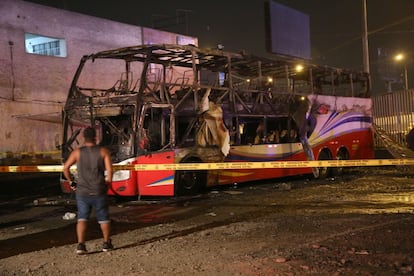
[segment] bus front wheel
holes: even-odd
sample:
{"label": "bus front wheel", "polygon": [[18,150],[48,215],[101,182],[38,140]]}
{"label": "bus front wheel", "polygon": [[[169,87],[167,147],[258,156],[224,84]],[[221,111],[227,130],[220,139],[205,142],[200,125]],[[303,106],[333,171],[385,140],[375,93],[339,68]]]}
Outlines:
{"label": "bus front wheel", "polygon": [[178,171],[176,177],[176,195],[178,196],[182,196],[195,195],[199,193],[205,188],[206,182],[206,172],[202,171]]}

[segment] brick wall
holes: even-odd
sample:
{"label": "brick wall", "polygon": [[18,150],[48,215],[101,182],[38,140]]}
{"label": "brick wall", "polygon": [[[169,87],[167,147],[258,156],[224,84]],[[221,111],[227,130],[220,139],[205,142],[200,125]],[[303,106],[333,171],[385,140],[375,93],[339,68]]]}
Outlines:
{"label": "brick wall", "polygon": [[[0,7],[0,75],[0,162],[10,162],[10,157],[21,156],[21,152],[48,152],[56,150],[56,145],[60,143],[62,130],[60,122],[60,116],[72,78],[83,55],[107,49],[150,43],[169,43],[174,44],[181,41],[198,45],[198,38],[138,26],[130,25],[109,20],[17,0],[0,0]],[[27,33],[62,39],[66,41],[67,57],[44,56],[26,53],[25,44],[25,37]]]}

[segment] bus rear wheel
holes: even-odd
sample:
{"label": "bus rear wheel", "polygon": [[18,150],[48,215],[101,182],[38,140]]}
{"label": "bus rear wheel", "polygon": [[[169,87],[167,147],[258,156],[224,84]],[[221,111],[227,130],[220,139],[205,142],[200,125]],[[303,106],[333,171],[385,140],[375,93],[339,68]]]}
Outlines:
{"label": "bus rear wheel", "polygon": [[[329,167],[319,167],[319,179],[325,179],[329,177],[331,173],[331,171]],[[318,160],[331,160],[331,156],[329,152],[330,151],[325,150],[320,153]]]}
{"label": "bus rear wheel", "polygon": [[206,172],[204,171],[178,171],[176,175],[176,196],[182,196],[195,195],[201,192],[205,188],[206,182]]}
{"label": "bus rear wheel", "polygon": [[[333,167],[332,170],[332,176],[342,176],[344,171],[344,167]],[[344,150],[339,152],[336,158],[338,160],[348,160],[349,158],[349,156],[346,150]]]}

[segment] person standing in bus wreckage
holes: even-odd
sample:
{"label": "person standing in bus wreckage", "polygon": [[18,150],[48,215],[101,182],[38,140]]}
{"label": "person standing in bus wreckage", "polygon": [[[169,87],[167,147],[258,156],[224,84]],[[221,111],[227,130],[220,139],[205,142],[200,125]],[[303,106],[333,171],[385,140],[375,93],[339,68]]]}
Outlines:
{"label": "person standing in bus wreckage", "polygon": [[263,142],[264,126],[263,122],[261,122],[258,126],[256,130],[256,135],[254,140],[254,144],[259,144]]}
{"label": "person standing in bus wreckage", "polygon": [[287,143],[289,141],[288,136],[288,131],[285,129],[283,129],[280,134],[280,138],[279,138],[281,143]]}
{"label": "person standing in bus wreckage", "polygon": [[289,133],[288,142],[297,142],[298,138],[297,140],[297,133],[295,129],[290,129]]}
{"label": "person standing in bus wreckage", "polygon": [[[70,181],[71,187],[76,193],[76,198],[78,213],[77,225],[76,230],[78,242],[76,253],[81,254],[87,253],[85,242],[85,237],[87,228],[87,224],[92,208],[94,208],[96,217],[101,229],[103,237],[103,246],[102,251],[106,252],[113,249],[113,246],[110,237],[111,226],[109,216],[107,194],[108,185],[112,182],[112,165],[110,153],[107,149],[96,144],[96,132],[94,128],[89,127],[84,130],[83,134],[85,143],[83,147],[75,149],[70,155],[64,165],[63,172],[66,179]],[[78,172],[77,183],[73,182],[70,172],[70,167],[77,162],[77,170]]]}

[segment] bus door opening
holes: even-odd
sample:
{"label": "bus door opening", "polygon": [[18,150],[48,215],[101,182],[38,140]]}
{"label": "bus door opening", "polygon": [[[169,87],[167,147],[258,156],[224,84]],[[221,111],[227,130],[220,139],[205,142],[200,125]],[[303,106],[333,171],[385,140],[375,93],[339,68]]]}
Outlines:
{"label": "bus door opening", "polygon": [[[168,104],[149,104],[143,106],[140,119],[138,123],[138,129],[141,129],[143,134],[140,141],[144,148],[144,153],[139,155],[137,159],[137,164],[173,164],[175,159],[174,156],[174,148],[175,144],[174,133],[175,123],[173,106]],[[149,195],[170,196],[174,196],[174,170],[139,170],[137,173],[138,189],[140,195]]]}

